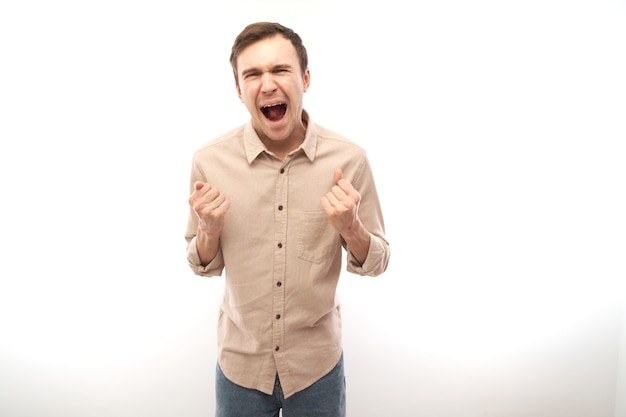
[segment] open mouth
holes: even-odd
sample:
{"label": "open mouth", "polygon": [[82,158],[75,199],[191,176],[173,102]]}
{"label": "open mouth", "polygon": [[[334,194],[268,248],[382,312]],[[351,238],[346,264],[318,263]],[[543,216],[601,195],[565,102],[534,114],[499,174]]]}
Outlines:
{"label": "open mouth", "polygon": [[261,108],[262,112],[267,119],[271,121],[278,121],[282,119],[286,113],[287,106],[283,103],[274,103],[276,104],[266,105]]}

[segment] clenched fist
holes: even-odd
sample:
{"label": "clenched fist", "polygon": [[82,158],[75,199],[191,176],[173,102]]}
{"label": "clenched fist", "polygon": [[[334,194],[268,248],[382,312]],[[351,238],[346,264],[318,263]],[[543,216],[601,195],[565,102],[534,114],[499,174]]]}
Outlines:
{"label": "clenched fist", "polygon": [[327,194],[321,198],[321,204],[327,215],[330,224],[340,233],[356,228],[359,222],[357,212],[361,198],[358,192],[349,181],[343,178],[342,169],[336,168],[334,172],[334,180],[335,184]]}
{"label": "clenched fist", "polygon": [[339,232],[346,243],[347,248],[362,265],[365,261],[369,250],[370,240],[370,235],[363,225],[358,215],[358,210],[361,199],[361,195],[348,180],[344,179],[341,168],[336,168],[334,172],[334,185],[328,193],[321,198],[321,204],[327,216],[329,223]]}
{"label": "clenched fist", "polygon": [[224,227],[224,218],[230,206],[230,202],[226,198],[219,190],[204,182],[198,181],[194,183],[194,190],[189,199],[189,204],[199,218],[199,229],[209,235],[219,235]]}

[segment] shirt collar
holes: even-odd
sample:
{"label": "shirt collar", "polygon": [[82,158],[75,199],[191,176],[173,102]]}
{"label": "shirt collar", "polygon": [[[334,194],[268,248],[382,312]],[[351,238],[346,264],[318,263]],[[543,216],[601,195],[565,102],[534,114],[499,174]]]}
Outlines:
{"label": "shirt collar", "polygon": [[[243,135],[243,143],[248,163],[252,163],[262,152],[267,152],[267,149],[260,139],[252,126],[252,122],[250,121],[244,126]],[[314,161],[317,142],[317,133],[314,124],[311,122],[309,114],[304,110],[303,111],[302,119],[307,126],[304,141],[298,148],[303,150],[303,151],[310,161]]]}

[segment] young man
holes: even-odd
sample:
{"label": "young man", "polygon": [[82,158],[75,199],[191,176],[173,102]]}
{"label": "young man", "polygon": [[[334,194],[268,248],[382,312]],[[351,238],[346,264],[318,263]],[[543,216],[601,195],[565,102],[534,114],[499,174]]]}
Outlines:
{"label": "young man", "polygon": [[360,275],[377,276],[386,270],[390,254],[389,245],[384,233],[383,217],[372,173],[364,149],[340,135],[313,123],[303,106],[303,96],[311,84],[307,53],[298,34],[277,23],[260,22],[247,26],[235,40],[230,58],[237,94],[250,113],[249,122],[215,139],[196,151],[193,157],[191,177],[190,213],[186,235],[188,263],[197,276],[219,276],[225,271],[225,290],[218,318],[218,361],[216,372],[216,417],[278,416],[281,409],[284,417],[340,417],[345,415],[345,389],[340,310],[336,289],[342,267],[343,247],[346,251],[347,271]]}

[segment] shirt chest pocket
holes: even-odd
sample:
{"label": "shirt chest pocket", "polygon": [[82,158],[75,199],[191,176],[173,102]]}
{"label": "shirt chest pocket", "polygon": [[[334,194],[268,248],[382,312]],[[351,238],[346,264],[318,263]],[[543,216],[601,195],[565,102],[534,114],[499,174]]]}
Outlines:
{"label": "shirt chest pocket", "polygon": [[341,246],[339,234],[335,230],[328,221],[324,211],[317,211],[313,212],[300,212],[296,217],[298,232],[296,237],[297,247],[297,255],[299,259],[319,264],[325,261],[332,259]]}

